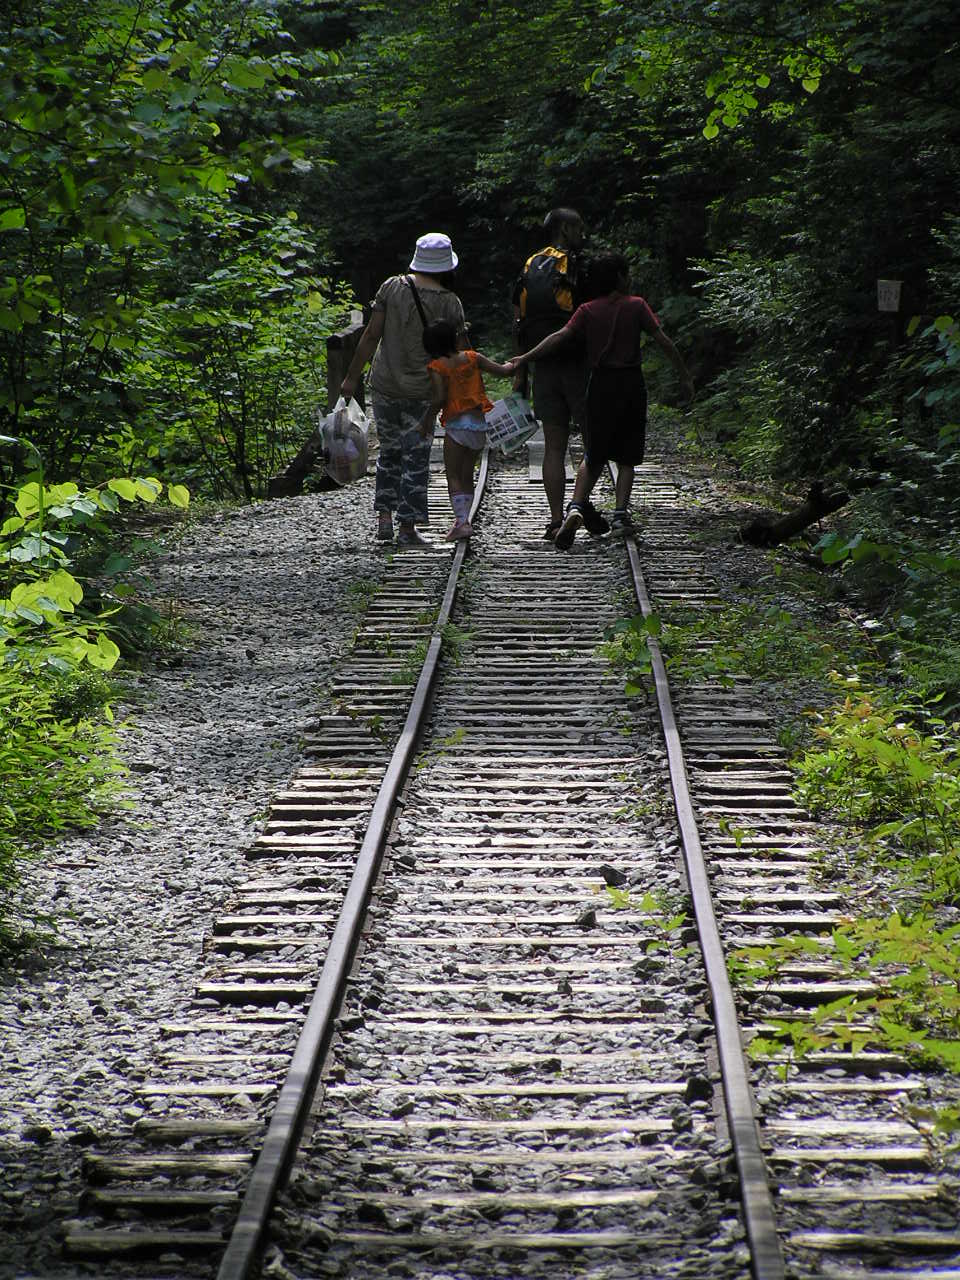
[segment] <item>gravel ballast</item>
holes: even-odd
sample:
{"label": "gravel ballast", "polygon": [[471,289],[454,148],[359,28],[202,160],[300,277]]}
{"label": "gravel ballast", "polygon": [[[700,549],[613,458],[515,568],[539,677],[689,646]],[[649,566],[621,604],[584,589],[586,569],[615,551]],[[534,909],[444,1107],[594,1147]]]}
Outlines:
{"label": "gravel ballast", "polygon": [[4,972],[0,990],[0,1277],[67,1275],[58,1242],[63,1219],[76,1212],[83,1150],[138,1117],[129,1081],[150,1076],[158,1021],[182,1009],[191,997],[205,930],[233,885],[245,878],[244,853],[259,832],[270,801],[302,762],[299,727],[313,715],[332,660],[349,645],[358,617],[349,586],[380,575],[385,557],[373,540],[372,480],[345,489],[272,502],[191,521],[179,547],[174,536],[150,576],[158,600],[173,599],[189,625],[183,657],[129,677],[127,700],[116,708],[132,806],[90,831],[65,840],[24,870],[33,901],[57,921],[57,943],[22,967]]}

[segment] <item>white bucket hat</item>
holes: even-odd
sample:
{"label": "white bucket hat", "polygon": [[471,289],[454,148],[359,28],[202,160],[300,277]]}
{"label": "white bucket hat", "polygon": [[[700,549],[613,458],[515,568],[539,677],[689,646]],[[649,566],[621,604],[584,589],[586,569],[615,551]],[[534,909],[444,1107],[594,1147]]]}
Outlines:
{"label": "white bucket hat", "polygon": [[410,270],[430,274],[438,274],[454,270],[458,264],[458,257],[454,252],[450,238],[444,233],[427,233],[417,240],[415,253],[410,265]]}

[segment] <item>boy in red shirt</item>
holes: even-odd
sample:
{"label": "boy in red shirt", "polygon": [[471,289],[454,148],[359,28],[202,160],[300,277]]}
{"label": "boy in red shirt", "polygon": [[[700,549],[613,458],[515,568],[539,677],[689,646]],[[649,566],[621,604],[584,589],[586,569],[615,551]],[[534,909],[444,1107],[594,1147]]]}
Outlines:
{"label": "boy in red shirt", "polygon": [[630,531],[629,506],[635,467],[644,460],[647,397],[641,362],[643,335],[651,337],[679,371],[687,399],[693,397],[693,383],[682,358],[644,298],[630,294],[629,268],[624,255],[610,254],[597,258],[594,269],[595,286],[600,297],[579,306],[565,326],[510,363],[517,366],[553,353],[576,336],[584,340],[590,372],[588,387],[584,458],[577,475],[573,497],[554,543],[560,551],[569,549],[582,522],[587,501],[607,462],[618,463],[612,531],[623,533]]}

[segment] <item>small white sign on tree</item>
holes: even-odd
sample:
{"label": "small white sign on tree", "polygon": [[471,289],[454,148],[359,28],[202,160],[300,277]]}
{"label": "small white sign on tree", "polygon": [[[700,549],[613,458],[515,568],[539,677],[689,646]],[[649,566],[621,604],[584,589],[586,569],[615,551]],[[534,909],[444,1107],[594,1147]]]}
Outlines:
{"label": "small white sign on tree", "polygon": [[901,281],[893,280],[877,279],[877,300],[878,310],[882,312],[896,312],[900,310]]}

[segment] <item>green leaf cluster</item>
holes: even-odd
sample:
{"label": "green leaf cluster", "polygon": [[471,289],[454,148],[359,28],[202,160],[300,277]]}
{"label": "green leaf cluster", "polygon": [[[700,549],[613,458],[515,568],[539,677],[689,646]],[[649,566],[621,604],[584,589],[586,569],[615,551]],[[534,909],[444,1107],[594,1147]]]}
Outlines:
{"label": "green leaf cluster", "polygon": [[66,832],[94,825],[107,806],[116,802],[123,771],[116,760],[114,732],[105,688],[66,682],[50,673],[38,675],[32,663],[7,652],[0,666],[0,911],[0,951],[28,944],[39,921],[28,897],[15,893],[26,860],[38,856],[45,843]]}
{"label": "green leaf cluster", "polygon": [[[119,512],[122,504],[154,504],[164,490],[157,478],[113,478],[100,487],[82,488],[70,481],[48,486],[40,474],[22,484],[13,494],[13,512],[0,527],[0,632],[0,665],[29,665],[36,673],[46,667],[65,675],[83,663],[105,672],[114,668],[121,651],[111,634],[111,617],[121,610],[118,603],[92,610],[84,602],[84,587],[73,571],[80,560],[99,581],[97,596],[104,597],[104,578],[124,573],[130,561],[112,552],[98,559],[91,554],[98,544],[104,544],[107,521]],[[182,486],[167,486],[167,496],[172,505],[183,508],[189,503],[189,492]]]}
{"label": "green leaf cluster", "polygon": [[[123,771],[117,760],[110,704],[112,690],[102,676],[115,668],[122,654],[118,639],[130,637],[123,615],[129,588],[122,582],[131,560],[117,553],[107,525],[126,506],[153,505],[165,492],[156,477],[112,478],[101,486],[82,488],[71,480],[49,485],[40,470],[11,493],[11,514],[0,527],[0,926],[0,949],[28,939],[31,916],[29,903],[15,894],[23,863],[64,831],[93,824],[105,806],[116,799],[118,781]],[[172,506],[185,509],[190,499],[184,486],[170,485],[165,493]],[[36,456],[28,441],[7,439],[2,444],[20,449],[24,456]]]}
{"label": "green leaf cluster", "polygon": [[840,702],[826,711],[814,713],[815,744],[797,761],[797,795],[811,811],[838,813],[862,830],[865,841],[886,851],[910,881],[926,884],[935,899],[952,898],[960,891],[960,748],[957,744],[957,725],[943,722],[924,707],[905,704],[886,690],[863,688],[853,677],[844,682],[849,690]]}
{"label": "green leaf cluster", "polygon": [[[224,462],[213,439],[182,447],[176,424],[159,431],[154,424],[184,391],[176,362],[167,369],[150,337],[166,327],[189,328],[193,320],[170,312],[202,310],[209,301],[205,323],[238,332],[252,327],[267,387],[254,415],[290,380],[290,360],[273,358],[271,338],[279,327],[286,328],[285,346],[301,341],[301,369],[318,365],[316,329],[295,326],[284,285],[294,273],[302,284],[295,302],[315,320],[320,292],[300,263],[261,261],[254,247],[244,261],[222,235],[217,250],[206,242],[222,220],[228,221],[255,183],[275,183],[308,166],[305,141],[279,136],[269,120],[243,116],[246,102],[287,94],[302,74],[320,73],[332,59],[321,51],[294,56],[277,6],[269,0],[231,0],[226,3],[108,0],[98,7],[60,0],[16,1],[0,21],[0,431],[34,441],[52,478],[79,476],[93,480],[147,466],[203,487],[208,445],[213,469]],[[228,491],[249,494],[260,479],[257,452],[263,444],[258,415],[245,425],[250,439],[230,461]],[[213,284],[202,300],[181,297],[180,283],[200,270],[233,272],[235,288]],[[300,392],[302,420],[315,403],[313,382],[300,377],[279,410],[286,433],[295,431],[288,399]],[[208,401],[235,394],[236,368],[206,371],[221,382],[206,388]],[[208,411],[197,415],[205,432],[217,431],[217,415]],[[19,470],[9,457],[4,478],[13,483]],[[167,405],[159,405],[154,382],[166,388]],[[261,320],[249,314],[256,299]]]}
{"label": "green leaf cluster", "polygon": [[[781,1074],[802,1057],[841,1048],[856,1054],[871,1051],[894,1053],[917,1065],[960,1074],[960,924],[940,929],[931,915],[922,911],[906,917],[896,911],[888,916],[851,919],[824,937],[788,936],[761,947],[741,948],[731,958],[731,973],[737,984],[761,991],[765,984],[809,963],[830,964],[838,980],[856,981],[863,989],[815,1007],[808,1018],[768,1018],[769,1032],[752,1040],[749,1047],[752,1057],[781,1059]],[[956,1127],[956,1108],[928,1109],[929,1128],[951,1133]]]}
{"label": "green leaf cluster", "polygon": [[630,698],[645,692],[651,669],[651,654],[648,639],[658,637],[662,629],[661,621],[655,614],[646,617],[638,613],[629,618],[620,619],[606,629],[604,641],[598,652],[616,669],[626,673],[625,693]]}

